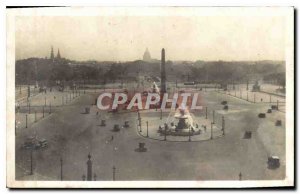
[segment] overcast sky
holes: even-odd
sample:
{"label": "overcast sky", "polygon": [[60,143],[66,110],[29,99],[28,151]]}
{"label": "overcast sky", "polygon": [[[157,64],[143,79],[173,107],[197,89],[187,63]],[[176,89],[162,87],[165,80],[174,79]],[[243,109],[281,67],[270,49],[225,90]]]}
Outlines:
{"label": "overcast sky", "polygon": [[16,58],[21,59],[32,57],[49,57],[51,45],[53,45],[56,54],[59,47],[62,56],[69,59],[80,60],[100,60],[127,61],[141,59],[146,48],[148,48],[152,57],[159,59],[161,48],[166,48],[166,60],[285,60],[285,22],[284,17],[268,17],[264,16],[244,17],[222,17],[210,16],[206,17],[200,16],[191,17],[175,16],[170,17],[162,16],[132,16],[128,17],[120,16],[111,17],[107,16],[77,16],[73,17],[45,16],[38,16],[34,17],[18,16],[16,19]]}

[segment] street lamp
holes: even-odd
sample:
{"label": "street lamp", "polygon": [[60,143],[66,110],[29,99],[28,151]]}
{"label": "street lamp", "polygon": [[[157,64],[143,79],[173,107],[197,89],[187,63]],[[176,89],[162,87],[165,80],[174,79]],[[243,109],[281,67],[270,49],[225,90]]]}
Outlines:
{"label": "street lamp", "polygon": [[213,139],[213,123],[211,121],[211,139]]}
{"label": "street lamp", "polygon": [[33,175],[33,148],[31,148],[30,151],[30,175]]}
{"label": "street lamp", "polygon": [[61,182],[63,179],[63,160],[61,156],[60,161],[61,173],[60,171],[61,178]]}
{"label": "street lamp", "polygon": [[165,123],[164,130],[164,141],[165,141],[168,139],[166,138],[167,136],[166,130],[167,128]]}
{"label": "street lamp", "polygon": [[36,109],[34,113],[36,114],[34,114],[35,120],[36,123],[37,121],[37,112]]}
{"label": "street lamp", "polygon": [[191,130],[189,126],[189,141],[191,141],[191,132],[190,134]]}
{"label": "street lamp", "polygon": [[148,121],[146,122],[147,130],[147,137],[149,137],[148,132]]}
{"label": "street lamp", "polygon": [[162,120],[162,109],[160,109],[160,120]]}
{"label": "street lamp", "polygon": [[114,165],[112,169],[113,169],[113,181],[115,181],[115,179],[116,167]]}
{"label": "street lamp", "polygon": [[223,137],[225,134],[225,120],[223,115],[222,117],[222,125]]}
{"label": "street lamp", "polygon": [[26,115],[26,123],[25,128],[29,127],[28,126],[28,115],[26,113],[25,117]]}

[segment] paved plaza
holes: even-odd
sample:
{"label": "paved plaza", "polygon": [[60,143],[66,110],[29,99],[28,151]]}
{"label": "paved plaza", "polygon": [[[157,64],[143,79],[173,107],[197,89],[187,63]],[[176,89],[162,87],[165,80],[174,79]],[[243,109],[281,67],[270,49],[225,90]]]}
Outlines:
{"label": "paved plaza", "polygon": [[[62,98],[73,94],[69,92],[60,93],[56,91],[40,94],[31,100],[31,104],[35,105],[29,115],[28,111],[26,104],[22,104],[23,108],[16,116],[17,127],[16,132],[16,180],[61,180],[61,158],[63,169],[63,180],[82,180],[83,175],[86,175],[86,162],[90,153],[93,164],[93,172],[95,180],[113,180],[113,167],[115,167],[115,180],[238,180],[241,172],[243,180],[256,180],[285,179],[285,113],[273,109],[272,113],[266,113],[270,106],[275,103],[253,103],[214,89],[198,91],[203,100],[203,106],[208,108],[208,119],[205,118],[205,109],[190,112],[197,123],[208,125],[206,133],[197,137],[193,135],[190,142],[187,137],[167,137],[167,142],[157,132],[158,126],[162,124],[169,114],[167,110],[162,113],[162,119],[160,119],[160,111],[151,110],[141,111],[142,125],[142,131],[137,126],[137,113],[132,111],[122,111],[115,113],[99,110],[95,105],[95,100],[103,90],[95,90],[91,89],[69,98],[68,103],[62,102]],[[31,164],[31,152],[21,147],[29,136],[46,139],[49,144],[47,148],[32,151],[32,159],[33,175],[30,174]],[[267,169],[267,158],[273,155],[279,156],[281,165],[279,169]],[[43,117],[42,109],[45,97],[51,102],[53,110],[49,115],[49,105],[45,107],[47,111]],[[210,139],[210,124],[213,118],[213,110],[215,111],[214,138]],[[146,152],[135,152],[140,143],[145,143]],[[225,136],[220,132],[222,117],[225,121]],[[228,101],[229,110],[224,110],[221,101]],[[244,137],[246,131],[252,132],[252,137],[248,139]],[[120,131],[116,132],[112,130],[115,124],[120,125]],[[27,113],[29,124],[26,129],[24,117]],[[34,107],[38,112],[38,121],[35,122]],[[265,113],[267,118],[258,118],[258,113]],[[277,120],[282,120],[282,126],[274,126]],[[146,121],[149,121],[148,138],[146,132]],[[90,107],[90,114],[85,114],[85,107]],[[128,128],[123,127],[125,120],[130,124]],[[106,120],[106,126],[101,126],[101,120]],[[264,95],[264,99],[268,98],[267,94],[257,94]],[[279,98],[274,95],[274,99]]]}

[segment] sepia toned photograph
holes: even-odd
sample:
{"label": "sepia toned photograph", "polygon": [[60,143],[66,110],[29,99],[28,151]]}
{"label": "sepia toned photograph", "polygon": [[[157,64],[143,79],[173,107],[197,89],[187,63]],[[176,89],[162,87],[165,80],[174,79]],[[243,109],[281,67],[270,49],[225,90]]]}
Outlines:
{"label": "sepia toned photograph", "polygon": [[6,44],[7,56],[7,133],[7,187],[12,188],[239,188],[294,187],[294,11],[294,7],[58,7],[37,7],[33,8],[14,8],[6,9],[7,40]]}

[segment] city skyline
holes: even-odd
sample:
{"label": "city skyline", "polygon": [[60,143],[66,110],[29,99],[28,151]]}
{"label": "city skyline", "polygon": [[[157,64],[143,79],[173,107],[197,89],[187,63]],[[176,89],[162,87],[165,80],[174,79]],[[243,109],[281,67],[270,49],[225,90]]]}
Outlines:
{"label": "city skyline", "polygon": [[16,60],[34,57],[40,58],[49,57],[49,50],[53,45],[56,53],[59,47],[63,57],[81,61],[87,60],[108,61],[130,61],[142,59],[145,49],[148,48],[152,58],[159,59],[160,49],[164,48],[169,52],[166,56],[166,60],[180,60],[193,61],[197,60],[212,61],[220,60],[229,61],[285,60],[285,46],[284,41],[285,21],[283,17],[276,16],[242,17],[166,17],[155,16],[147,17],[124,17],[120,16],[110,17],[92,17],[88,16],[82,17],[49,17],[16,17]]}
{"label": "city skyline", "polygon": [[125,186],[129,188],[221,188],[294,187],[294,142],[294,80],[295,58],[294,31],[295,7],[182,7],[40,7],[7,9],[6,26],[6,113],[6,149],[7,188],[119,188]]}

